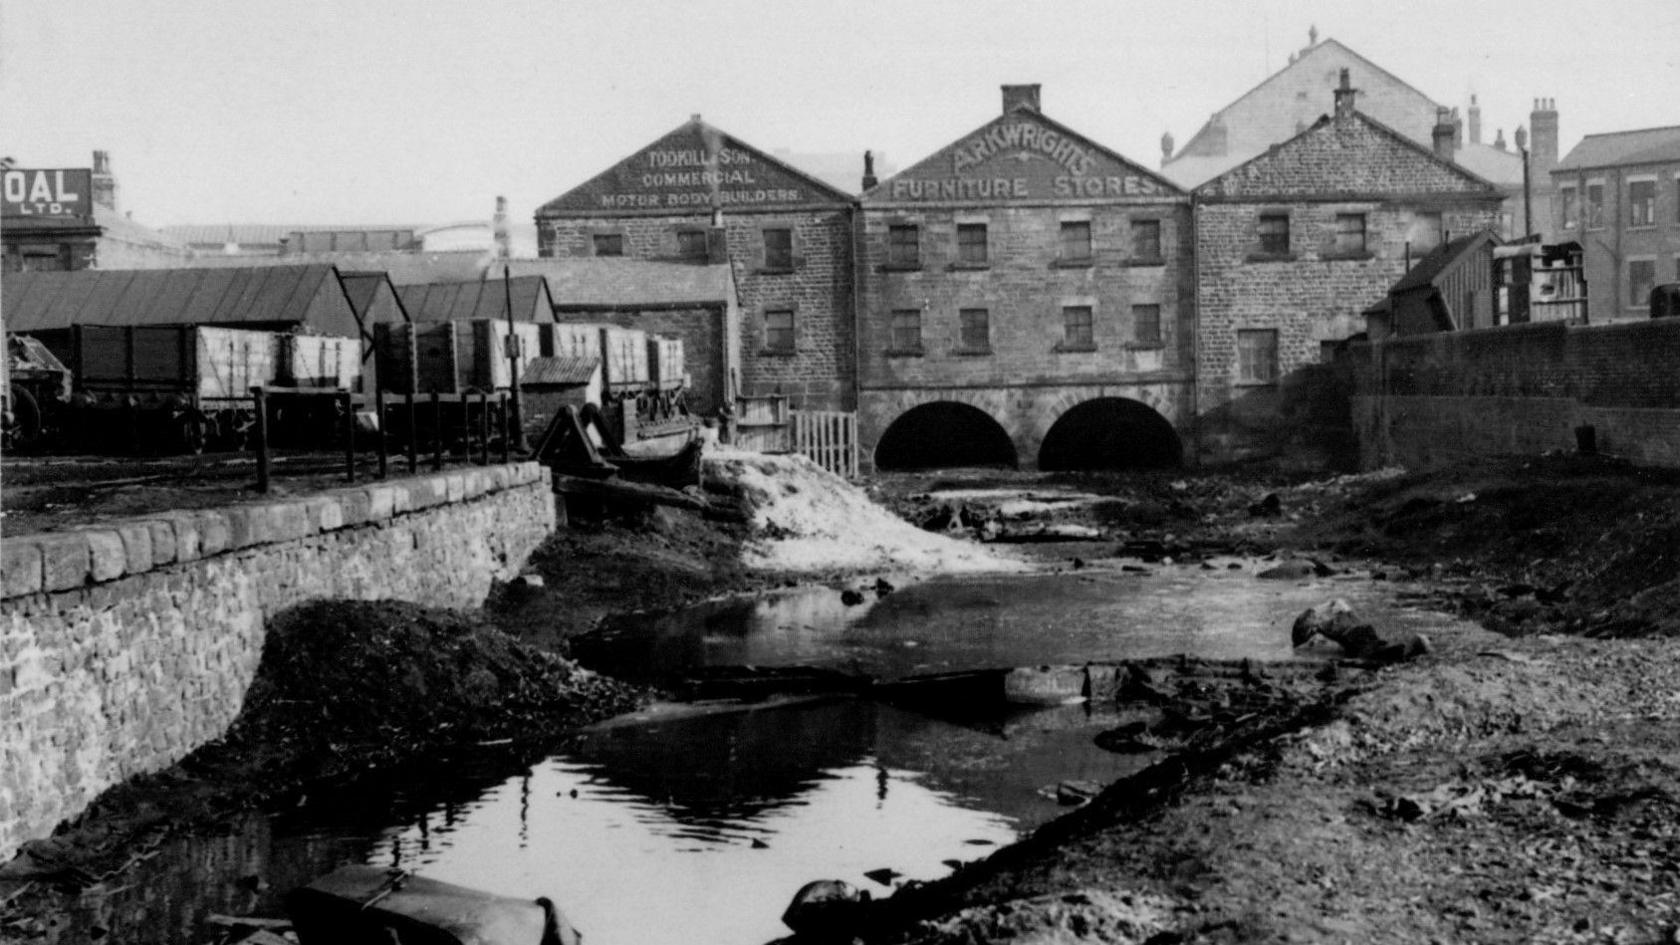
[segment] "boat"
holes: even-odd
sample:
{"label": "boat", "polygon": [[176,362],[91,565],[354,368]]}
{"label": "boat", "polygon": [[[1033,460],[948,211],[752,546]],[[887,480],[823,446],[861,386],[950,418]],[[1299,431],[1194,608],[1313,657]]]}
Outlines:
{"label": "boat", "polygon": [[581,945],[581,936],[548,898],[518,899],[420,877],[403,870],[349,864],[291,892],[285,904],[300,945],[354,945],[395,942],[407,945]]}
{"label": "boat", "polygon": [[676,452],[659,455],[631,454],[624,450],[600,416],[600,411],[589,404],[581,411],[562,404],[539,441],[535,454],[537,460],[562,475],[585,479],[608,480],[618,479],[628,482],[655,485],[678,490],[701,484],[701,472],[704,447],[699,437],[691,436]]}

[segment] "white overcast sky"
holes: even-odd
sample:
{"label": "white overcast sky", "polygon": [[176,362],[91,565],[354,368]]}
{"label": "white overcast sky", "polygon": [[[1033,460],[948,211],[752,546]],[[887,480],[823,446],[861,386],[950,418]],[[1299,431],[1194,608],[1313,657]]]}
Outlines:
{"label": "white overcast sky", "polygon": [[1680,0],[1421,0],[1113,0],[1109,2],[782,0],[544,2],[393,0],[0,0],[0,152],[29,167],[86,167],[95,148],[110,151],[123,207],[144,223],[428,224],[487,218],[499,193],[520,218],[696,114],[766,151],[855,152],[873,148],[901,169],[996,115],[1000,83],[1042,83],[1045,113],[1148,167],[1158,167],[1163,130],[1184,143],[1208,116],[1281,67],[1314,25],[1442,103],[1464,105],[1475,91],[1483,107],[1484,141],[1523,123],[1536,96],[1557,99],[1564,152],[1589,133],[1680,124]]}

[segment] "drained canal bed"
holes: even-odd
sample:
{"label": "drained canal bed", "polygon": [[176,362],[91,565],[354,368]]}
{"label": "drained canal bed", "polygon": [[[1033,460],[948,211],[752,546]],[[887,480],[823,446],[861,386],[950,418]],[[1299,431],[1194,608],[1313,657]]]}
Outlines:
{"label": "drained canal bed", "polygon": [[[1055,787],[1068,780],[1107,783],[1154,759],[1103,752],[1092,739],[1116,720],[1099,706],[1071,705],[1033,711],[915,712],[847,696],[736,704],[663,705],[594,728],[566,752],[525,766],[488,751],[387,772],[280,813],[247,817],[229,825],[227,836],[177,840],[122,877],[122,888],[90,890],[56,930],[55,941],[213,942],[212,913],[280,916],[282,894],[347,861],[394,867],[507,895],[553,897],[593,945],[654,945],[661,942],[758,943],[787,934],[778,916],[801,884],[836,877],[881,895],[905,880],[936,878],[1060,814]],[[890,678],[960,670],[1185,654],[1216,658],[1289,659],[1289,623],[1304,608],[1340,596],[1375,620],[1429,632],[1450,627],[1449,618],[1401,607],[1388,584],[1352,577],[1281,583],[1254,579],[1252,562],[1234,569],[1169,566],[1142,573],[1100,568],[1050,575],[933,580],[906,586],[848,607],[833,588],[806,588],[615,623],[578,644],[579,659],[601,671],[660,683],[704,666],[814,666]]]}

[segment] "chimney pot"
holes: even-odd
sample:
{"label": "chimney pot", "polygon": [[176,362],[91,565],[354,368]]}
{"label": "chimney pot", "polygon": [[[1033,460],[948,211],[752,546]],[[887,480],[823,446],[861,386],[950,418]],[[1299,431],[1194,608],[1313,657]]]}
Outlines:
{"label": "chimney pot", "polygon": [[1343,119],[1352,115],[1355,110],[1355,98],[1359,90],[1352,88],[1350,78],[1350,69],[1342,68],[1339,73],[1338,87],[1334,90],[1334,111],[1336,118]]}
{"label": "chimney pot", "polygon": [[1455,126],[1451,111],[1444,107],[1437,109],[1437,121],[1432,132],[1433,153],[1439,158],[1449,162],[1453,161],[1455,138]]}
{"label": "chimney pot", "polygon": [[1007,114],[1019,108],[1028,108],[1035,112],[1041,111],[1040,100],[1041,84],[1028,84],[1006,85],[1001,86],[1002,94],[1003,113]]}
{"label": "chimney pot", "polygon": [[1175,141],[1170,131],[1163,133],[1161,140],[1161,146],[1163,158],[1163,163],[1171,160],[1175,146]]}
{"label": "chimney pot", "polygon": [[878,184],[878,180],[875,174],[874,167],[874,160],[872,151],[866,150],[864,153],[864,170],[862,180],[862,189],[867,190],[873,188]]}
{"label": "chimney pot", "polygon": [[1468,130],[1469,144],[1482,144],[1481,131],[1481,110],[1477,101],[1477,95],[1471,94],[1468,112]]}

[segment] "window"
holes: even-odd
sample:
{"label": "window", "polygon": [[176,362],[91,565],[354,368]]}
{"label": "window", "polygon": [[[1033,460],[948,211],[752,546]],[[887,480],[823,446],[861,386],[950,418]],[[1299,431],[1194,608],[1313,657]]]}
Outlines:
{"label": "window", "polygon": [[1629,226],[1636,227],[1656,225],[1656,179],[1644,179],[1628,181]]}
{"label": "window", "polygon": [[1133,326],[1133,338],[1135,343],[1140,345],[1157,346],[1162,344],[1161,323],[1161,306],[1157,304],[1140,304],[1132,306]]}
{"label": "window", "polygon": [[959,342],[962,349],[972,351],[982,351],[989,350],[989,311],[983,308],[966,308],[959,311]]}
{"label": "window", "polygon": [[922,346],[921,311],[917,309],[898,309],[891,312],[891,350],[907,352],[921,351]]}
{"label": "window", "polygon": [[920,266],[919,243],[919,225],[891,225],[888,231],[888,262],[890,266],[911,268]]}
{"label": "window", "polygon": [[1064,339],[1062,347],[1066,349],[1087,350],[1095,348],[1093,329],[1093,310],[1090,305],[1063,307],[1064,327]]}
{"label": "window", "polygon": [[1588,183],[1586,189],[1585,228],[1601,228],[1604,224],[1603,216],[1604,202],[1604,186],[1602,181],[1593,181]]}
{"label": "window", "polygon": [[1345,256],[1362,255],[1366,253],[1366,216],[1362,214],[1344,214],[1336,215],[1336,232],[1334,248],[1335,255]]}
{"label": "window", "polygon": [[773,309],[765,311],[765,350],[782,353],[792,353],[795,349],[794,312],[790,309]]}
{"label": "window", "polygon": [[677,232],[677,244],[679,257],[686,260],[703,261],[709,258],[707,235],[704,230],[682,230]]}
{"label": "window", "polygon": [[1425,254],[1439,246],[1442,241],[1442,215],[1438,212],[1418,212],[1413,215],[1408,227],[1407,240],[1414,257]]}
{"label": "window", "polygon": [[1084,263],[1090,261],[1092,253],[1091,230],[1089,221],[1067,221],[1060,224],[1060,251],[1059,260],[1063,262]]}
{"label": "window", "polygon": [[1629,307],[1642,308],[1649,306],[1649,297],[1655,283],[1655,260],[1651,259],[1629,260],[1628,267]]}
{"label": "window", "polygon": [[1132,245],[1133,259],[1141,261],[1156,261],[1162,259],[1161,230],[1161,222],[1157,220],[1133,220],[1131,224],[1132,230]]}
{"label": "window", "polygon": [[1276,384],[1278,373],[1278,354],[1277,331],[1273,329],[1239,329],[1237,333],[1238,382],[1248,384]]}
{"label": "window", "polygon": [[1290,224],[1288,214],[1262,214],[1258,220],[1259,252],[1268,255],[1288,255],[1290,247]]}
{"label": "window", "polygon": [[957,257],[959,264],[982,265],[988,263],[988,232],[987,225],[982,223],[957,224]]}
{"label": "window", "polygon": [[1579,223],[1579,208],[1576,189],[1573,185],[1559,188],[1559,197],[1560,205],[1559,210],[1562,229],[1575,229]]}
{"label": "window", "polygon": [[764,252],[763,267],[769,270],[792,270],[794,266],[791,228],[768,228],[763,231]]}
{"label": "window", "polygon": [[622,234],[614,233],[596,233],[592,238],[594,256],[624,256],[623,238]]}

